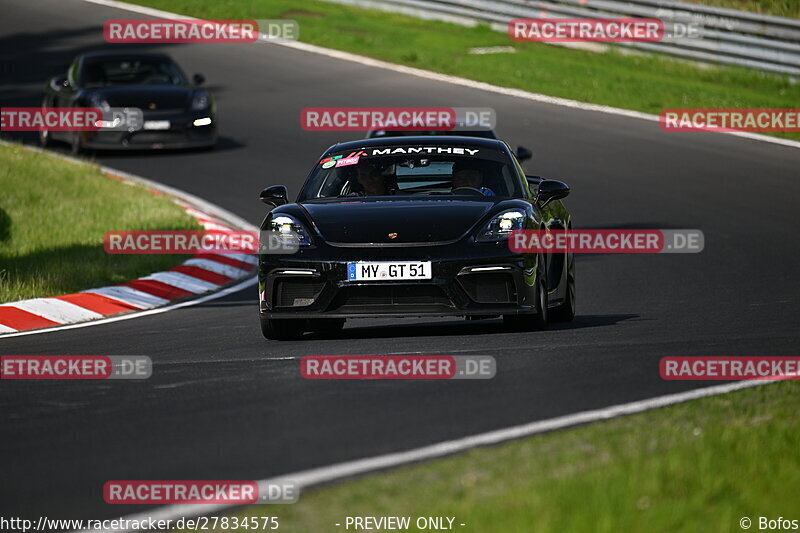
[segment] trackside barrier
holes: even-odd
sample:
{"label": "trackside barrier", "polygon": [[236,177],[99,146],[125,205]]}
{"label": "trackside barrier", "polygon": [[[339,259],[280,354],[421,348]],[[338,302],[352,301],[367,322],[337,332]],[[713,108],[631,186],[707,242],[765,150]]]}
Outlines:
{"label": "trackside barrier", "polygon": [[800,20],[669,0],[408,0],[326,0],[331,2],[390,10],[429,19],[438,19],[464,23],[487,22],[496,29],[506,32],[508,21],[518,18],[616,18],[625,17],[662,19],[668,29],[677,24],[696,24],[703,28],[700,35],[695,38],[670,39],[659,42],[628,42],[614,44],[647,52],[657,52],[695,61],[739,66],[795,76],[800,75]]}

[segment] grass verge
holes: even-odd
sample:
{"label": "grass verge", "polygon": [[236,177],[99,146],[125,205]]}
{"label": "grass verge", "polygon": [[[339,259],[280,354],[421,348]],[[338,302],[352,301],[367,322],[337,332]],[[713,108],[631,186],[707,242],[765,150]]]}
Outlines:
{"label": "grass verge", "polygon": [[707,5],[746,11],[768,15],[780,16],[790,18],[800,18],[800,3],[796,0],[693,0],[689,3],[697,3]]}
{"label": "grass verge", "polygon": [[[486,26],[469,27],[313,0],[231,0],[224,2],[213,0],[133,0],[134,3],[201,18],[220,19],[253,19],[292,18],[300,23],[300,40],[329,48],[351,52],[395,63],[554,96],[658,114],[663,108],[795,108],[800,100],[800,84],[793,84],[788,78],[743,68],[703,67],[658,56],[632,56],[616,52],[596,53],[536,43],[513,43],[506,34],[494,31]],[[467,53],[471,47],[513,46],[517,53],[478,55]],[[773,135],[800,140],[800,133],[781,132]],[[326,105],[322,100],[307,105]],[[330,81],[348,84],[348,79]]]}
{"label": "grass verge", "polygon": [[640,414],[475,450],[443,460],[406,467],[306,492],[295,505],[244,507],[237,516],[280,516],[280,530],[309,532],[344,531],[345,516],[412,516],[455,516],[455,531],[521,533],[538,533],[701,532],[705,533],[741,531],[739,522],[742,517],[750,518],[756,531],[759,516],[799,519],[797,501],[800,490],[800,413],[797,408],[798,382],[783,382],[689,402]]}
{"label": "grass verge", "polygon": [[123,282],[174,266],[184,260],[187,256],[167,255],[110,255],[103,250],[102,239],[107,230],[200,230],[201,226],[167,197],[154,195],[142,187],[111,179],[102,174],[97,166],[83,163],[71,163],[47,154],[28,151],[14,145],[0,145],[0,275],[0,303],[36,297],[53,296]]}

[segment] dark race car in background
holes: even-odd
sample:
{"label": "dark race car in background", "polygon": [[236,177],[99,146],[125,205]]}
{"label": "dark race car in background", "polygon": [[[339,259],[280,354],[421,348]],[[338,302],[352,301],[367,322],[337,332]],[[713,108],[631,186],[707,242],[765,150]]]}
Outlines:
{"label": "dark race car in background", "polygon": [[152,53],[91,52],[77,56],[65,74],[52,78],[45,87],[42,107],[90,107],[105,110],[113,108],[133,108],[141,110],[143,122],[140,128],[133,131],[126,130],[73,132],[40,131],[40,142],[45,147],[55,140],[69,143],[74,154],[86,149],[149,149],[172,148],[212,148],[217,142],[215,101],[207,90],[197,87],[205,81],[202,75],[196,73],[191,84],[177,64],[167,55]]}
{"label": "dark race car in background", "polygon": [[263,334],[268,338],[284,339],[299,338],[306,330],[332,334],[340,330],[347,318],[372,317],[462,316],[470,318],[502,317],[513,328],[536,329],[545,327],[549,320],[572,320],[575,310],[575,270],[573,254],[516,254],[508,248],[508,238],[513,230],[571,228],[571,216],[560,200],[570,192],[565,183],[525,175],[509,146],[500,140],[454,136],[421,136],[367,139],[338,144],[329,148],[315,165],[294,203],[287,203],[287,187],[278,184],[262,191],[261,200],[275,207],[265,218],[261,231],[297,235],[300,245],[296,254],[260,254],[259,258],[259,310]]}

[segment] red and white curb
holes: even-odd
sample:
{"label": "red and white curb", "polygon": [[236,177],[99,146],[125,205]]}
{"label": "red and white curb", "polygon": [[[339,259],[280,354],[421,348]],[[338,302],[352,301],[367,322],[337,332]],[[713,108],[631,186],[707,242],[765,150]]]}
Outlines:
{"label": "red and white curb", "polygon": [[[32,299],[0,304],[0,336],[103,319],[122,314],[127,314],[160,308],[179,300],[187,300],[218,291],[244,279],[252,278],[257,265],[257,256],[248,254],[197,254],[172,269],[151,274],[119,285],[90,289],[77,293],[51,297]],[[207,230],[219,231],[252,230],[256,228],[232,214],[188,194],[144,179],[115,170],[101,167],[106,174],[113,178],[143,184],[156,194],[163,193],[171,195],[176,203],[192,216]]]}

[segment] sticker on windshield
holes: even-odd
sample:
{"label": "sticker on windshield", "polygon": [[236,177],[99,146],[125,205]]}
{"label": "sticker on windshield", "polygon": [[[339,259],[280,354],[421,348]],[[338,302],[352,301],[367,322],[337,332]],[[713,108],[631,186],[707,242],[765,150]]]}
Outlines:
{"label": "sticker on windshield", "polygon": [[[337,160],[334,166],[339,167],[353,165],[357,164],[359,160],[359,156],[355,156]],[[326,168],[323,164],[323,168]]]}
{"label": "sticker on windshield", "polygon": [[332,167],[336,164],[336,160],[340,159],[344,156],[340,155],[336,155],[338,156],[329,157],[325,158],[320,161],[322,168],[330,168]]}
{"label": "sticker on windshield", "polygon": [[[361,156],[367,156],[367,153],[363,151],[355,151],[349,153],[346,157],[342,154],[337,155],[324,158],[320,161],[322,168],[330,168],[334,166],[344,166],[356,164]],[[350,162],[345,163],[341,162],[342,158]]]}
{"label": "sticker on windshield", "polygon": [[378,148],[372,149],[371,156],[402,154],[418,154],[422,153],[429,154],[443,154],[464,155],[475,156],[480,150],[460,147],[448,147],[444,146],[428,147],[411,147],[394,147]]}

